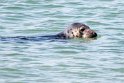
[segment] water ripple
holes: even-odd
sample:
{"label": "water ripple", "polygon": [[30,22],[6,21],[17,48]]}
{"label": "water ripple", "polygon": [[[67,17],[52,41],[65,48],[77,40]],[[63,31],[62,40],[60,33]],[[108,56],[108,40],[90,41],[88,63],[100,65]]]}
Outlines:
{"label": "water ripple", "polygon": [[69,1],[65,0],[57,1],[59,0],[16,0],[18,1],[12,0],[2,0],[0,3],[0,36],[35,35],[55,34],[64,30],[70,23],[75,22],[82,22],[88,25],[97,32],[99,37],[95,40],[72,39],[70,40],[52,40],[40,41],[32,42],[34,41],[24,42],[14,41],[0,42],[0,83],[114,83],[123,83],[124,79],[123,80],[124,74],[124,69],[123,65],[124,63],[123,58],[124,53],[123,51],[124,47],[123,24],[124,17],[123,13],[124,7],[123,9],[124,1],[122,0],[98,0],[92,1],[88,0],[84,1],[78,0]]}

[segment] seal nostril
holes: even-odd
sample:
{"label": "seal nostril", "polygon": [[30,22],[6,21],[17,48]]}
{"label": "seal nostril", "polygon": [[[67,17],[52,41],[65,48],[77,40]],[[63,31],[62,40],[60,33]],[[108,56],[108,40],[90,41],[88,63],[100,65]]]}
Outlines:
{"label": "seal nostril", "polygon": [[95,32],[92,37],[97,37],[97,34]]}

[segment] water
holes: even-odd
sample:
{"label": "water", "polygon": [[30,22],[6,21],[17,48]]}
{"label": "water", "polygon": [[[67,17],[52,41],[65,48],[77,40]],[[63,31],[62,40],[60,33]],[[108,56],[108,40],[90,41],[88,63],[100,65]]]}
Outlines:
{"label": "water", "polygon": [[31,41],[23,43],[11,42],[10,41],[6,42],[0,42],[0,83],[123,83],[124,79],[124,32],[123,34],[124,28],[124,1],[122,0],[75,0],[71,1],[63,0],[0,0],[0,36],[19,36],[40,35],[55,34],[60,32],[70,24],[74,22],[81,22],[86,24],[96,31],[99,35],[98,39],[89,41],[81,39],[62,40],[50,41],[52,40],[38,41],[35,42]]}

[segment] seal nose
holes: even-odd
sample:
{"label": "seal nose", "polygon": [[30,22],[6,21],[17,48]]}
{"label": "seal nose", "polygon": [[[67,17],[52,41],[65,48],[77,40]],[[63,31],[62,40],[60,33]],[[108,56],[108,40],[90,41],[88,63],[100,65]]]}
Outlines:
{"label": "seal nose", "polygon": [[97,33],[94,31],[90,29],[86,29],[85,31],[84,29],[83,36],[85,38],[93,38],[97,37]]}
{"label": "seal nose", "polygon": [[97,37],[97,33],[95,32],[94,31],[91,37],[92,38]]}

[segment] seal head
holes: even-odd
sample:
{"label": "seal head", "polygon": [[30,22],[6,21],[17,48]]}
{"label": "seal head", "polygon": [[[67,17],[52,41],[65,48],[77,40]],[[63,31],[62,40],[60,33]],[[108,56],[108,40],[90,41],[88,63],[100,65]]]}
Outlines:
{"label": "seal head", "polygon": [[97,33],[93,30],[90,29],[90,27],[82,23],[74,23],[72,24],[66,29],[62,32],[58,34],[57,35],[62,38],[93,38],[97,37]]}

